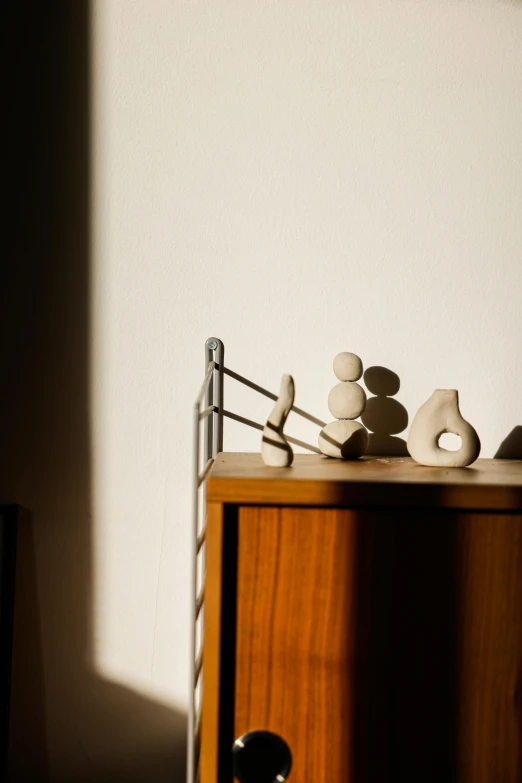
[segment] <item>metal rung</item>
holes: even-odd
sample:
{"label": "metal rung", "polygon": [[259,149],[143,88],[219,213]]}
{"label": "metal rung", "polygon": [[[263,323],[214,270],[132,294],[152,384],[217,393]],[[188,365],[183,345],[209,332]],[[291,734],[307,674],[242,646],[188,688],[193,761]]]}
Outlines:
{"label": "metal rung", "polygon": [[204,601],[204,588],[202,588],[196,599],[195,608],[195,614],[196,620],[199,615],[201,611]]}
{"label": "metal rung", "polygon": [[195,663],[194,674],[194,688],[197,684],[202,671],[203,665],[203,648],[201,648],[200,652],[197,658]]}
{"label": "metal rung", "polygon": [[200,738],[201,718],[201,707],[198,712],[195,716],[194,727],[194,740],[196,747],[198,747]]}
{"label": "metal rung", "polygon": [[202,472],[199,474],[198,479],[198,488],[204,482],[214,462],[214,458],[211,457],[207,462],[204,467]]}
{"label": "metal rung", "polygon": [[214,412],[218,410],[216,405],[211,405],[199,413],[199,419],[200,421],[204,419]]}
{"label": "metal rung", "polygon": [[196,553],[197,555],[200,551],[205,541],[206,535],[206,527],[200,534],[197,538],[196,545]]}
{"label": "metal rung", "polygon": [[198,395],[196,399],[196,404],[200,404],[205,394],[207,388],[212,378],[216,365],[215,361],[211,361],[208,366],[207,372],[205,376],[204,380]]}

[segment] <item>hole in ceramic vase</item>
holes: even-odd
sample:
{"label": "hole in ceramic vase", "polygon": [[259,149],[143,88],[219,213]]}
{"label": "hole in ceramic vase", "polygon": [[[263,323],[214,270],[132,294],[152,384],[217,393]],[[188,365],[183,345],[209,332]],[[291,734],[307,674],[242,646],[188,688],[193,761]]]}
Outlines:
{"label": "hole in ceramic vase", "polygon": [[439,447],[449,451],[458,451],[462,444],[462,440],[459,436],[452,433],[443,433],[440,437],[438,443]]}

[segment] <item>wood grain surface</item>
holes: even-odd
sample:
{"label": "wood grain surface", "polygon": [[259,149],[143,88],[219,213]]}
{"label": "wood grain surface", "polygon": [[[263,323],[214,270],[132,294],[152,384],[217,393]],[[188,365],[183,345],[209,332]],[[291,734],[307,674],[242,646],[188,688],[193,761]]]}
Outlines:
{"label": "wood grain surface", "polygon": [[344,676],[347,663],[354,657],[355,606],[352,593],[343,589],[346,574],[353,574],[355,549],[355,526],[349,512],[317,510],[294,511],[290,510],[241,508],[239,527],[235,736],[256,729],[266,729],[282,735],[295,757],[290,779],[297,783],[347,780],[350,767],[349,739],[353,731],[352,680]]}
{"label": "wood grain surface", "polygon": [[218,455],[207,482],[207,498],[212,501],[230,503],[330,506],[393,506],[397,507],[428,506],[484,510],[522,510],[522,460],[479,460],[467,468],[434,468],[419,465],[409,458],[365,458],[353,461],[331,459],[318,455],[296,455],[292,468],[277,468],[265,466],[259,453],[223,453]]}
{"label": "wood grain surface", "polygon": [[457,532],[458,570],[458,593],[459,597],[457,638],[458,666],[458,764],[459,780],[481,783],[522,781],[522,515],[459,515]]}
{"label": "wood grain surface", "polygon": [[399,783],[519,783],[522,779],[521,739],[522,729],[522,514],[493,514],[404,509],[363,511],[310,508],[241,507],[239,514],[235,699],[234,735],[238,736],[249,730],[266,729],[279,733],[293,749],[294,765],[289,779],[295,783],[375,783],[390,780]]}

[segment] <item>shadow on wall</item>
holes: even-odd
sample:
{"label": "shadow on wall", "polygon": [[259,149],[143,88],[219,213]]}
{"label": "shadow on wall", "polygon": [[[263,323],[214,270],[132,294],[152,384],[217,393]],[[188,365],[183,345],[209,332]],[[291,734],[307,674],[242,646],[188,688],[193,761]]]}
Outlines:
{"label": "shadow on wall", "polygon": [[[397,435],[405,430],[408,424],[408,413],[406,409],[398,400],[394,399],[400,388],[400,378],[396,373],[386,367],[378,366],[372,366],[366,370],[363,377],[366,387],[374,396],[368,398],[365,410],[362,415],[361,420],[369,431],[370,438],[367,454],[375,456],[408,456],[406,441]],[[495,455],[499,459],[522,459],[522,425],[517,425],[501,443]]]}
{"label": "shadow on wall", "polygon": [[407,428],[408,422],[408,413],[404,406],[393,397],[398,393],[400,386],[400,380],[398,375],[390,369],[380,366],[371,366],[364,373],[364,382],[369,392],[377,396],[368,398],[365,410],[362,415],[361,419],[366,428],[371,432],[367,454],[377,456],[408,456],[405,439],[396,436]]}
{"label": "shadow on wall", "polygon": [[[60,1],[50,4],[9,3],[4,17],[5,47],[10,64],[8,132],[8,265],[2,279],[2,327],[0,334],[2,385],[0,405],[0,495],[31,509],[36,571],[31,568],[31,552],[19,560],[18,567],[37,578],[26,580],[37,610],[32,622],[29,614],[15,618],[15,633],[25,635],[24,653],[12,662],[25,688],[14,694],[10,758],[11,782],[100,783],[181,781],[184,775],[185,716],[131,690],[100,678],[88,664],[92,657],[91,601],[92,585],[91,466],[89,421],[90,259],[90,9],[87,0]],[[32,672],[32,680],[23,678],[23,670]]]}
{"label": "shadow on wall", "polygon": [[504,459],[522,459],[522,425],[516,425],[507,437],[501,443],[495,455],[495,458]]}

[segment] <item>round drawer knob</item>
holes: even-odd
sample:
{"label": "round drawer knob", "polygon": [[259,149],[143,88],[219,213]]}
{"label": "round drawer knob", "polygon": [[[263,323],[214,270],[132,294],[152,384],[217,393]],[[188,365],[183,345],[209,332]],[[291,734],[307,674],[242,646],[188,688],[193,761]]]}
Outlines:
{"label": "round drawer knob", "polygon": [[284,783],[291,769],[292,757],[290,749],[285,741],[279,735],[266,731],[252,731],[238,738],[233,745],[233,760],[234,774],[241,783]]}

